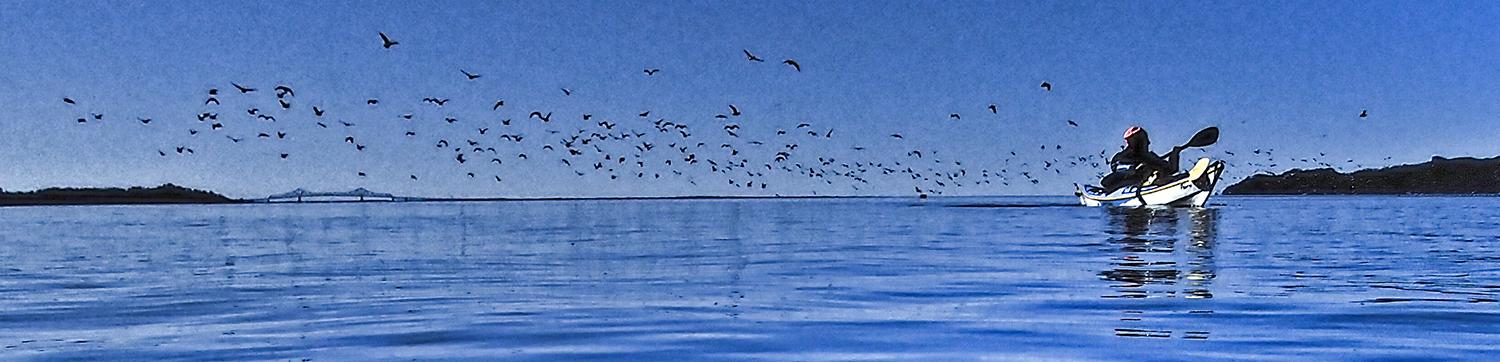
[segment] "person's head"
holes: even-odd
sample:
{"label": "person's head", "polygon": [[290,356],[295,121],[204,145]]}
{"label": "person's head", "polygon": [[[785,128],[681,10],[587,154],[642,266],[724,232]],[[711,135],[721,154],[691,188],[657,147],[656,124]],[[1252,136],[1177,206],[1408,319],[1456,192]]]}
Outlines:
{"label": "person's head", "polygon": [[1133,126],[1126,130],[1123,136],[1127,148],[1148,147],[1149,145],[1149,139],[1146,131],[1144,128]]}

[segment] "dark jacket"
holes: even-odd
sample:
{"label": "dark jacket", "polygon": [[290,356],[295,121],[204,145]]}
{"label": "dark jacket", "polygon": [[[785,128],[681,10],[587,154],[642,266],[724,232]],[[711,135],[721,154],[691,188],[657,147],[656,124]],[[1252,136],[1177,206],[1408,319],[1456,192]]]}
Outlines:
{"label": "dark jacket", "polygon": [[1120,166],[1130,166],[1134,167],[1143,165],[1150,169],[1161,170],[1167,170],[1171,168],[1168,162],[1159,156],[1151,152],[1149,148],[1150,142],[1143,130],[1128,139],[1126,148],[1114,155],[1110,161],[1111,166],[1118,168]]}

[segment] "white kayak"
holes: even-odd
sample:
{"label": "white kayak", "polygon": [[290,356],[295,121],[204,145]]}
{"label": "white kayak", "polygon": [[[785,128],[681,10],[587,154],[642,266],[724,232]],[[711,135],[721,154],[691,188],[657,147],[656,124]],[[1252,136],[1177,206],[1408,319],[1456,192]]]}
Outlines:
{"label": "white kayak", "polygon": [[1176,179],[1160,185],[1139,187],[1126,187],[1109,194],[1099,194],[1092,190],[1086,190],[1083,186],[1075,184],[1075,193],[1083,206],[1114,206],[1127,207],[1150,206],[1181,206],[1202,207],[1206,204],[1220,178],[1225,166],[1224,161],[1212,161],[1207,158],[1202,158],[1185,174],[1179,174]]}

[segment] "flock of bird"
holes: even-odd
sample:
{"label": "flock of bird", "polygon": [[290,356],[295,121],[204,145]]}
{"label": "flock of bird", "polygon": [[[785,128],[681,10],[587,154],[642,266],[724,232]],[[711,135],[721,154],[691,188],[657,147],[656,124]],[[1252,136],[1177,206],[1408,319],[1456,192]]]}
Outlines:
{"label": "flock of bird", "polygon": [[[632,111],[621,119],[588,113],[563,115],[546,110],[511,110],[503,98],[483,105],[490,113],[480,119],[461,119],[449,112],[438,120],[423,119],[412,112],[390,114],[396,121],[412,124],[400,130],[400,137],[412,141],[399,144],[371,144],[349,131],[360,126],[344,120],[329,109],[314,105],[303,109],[294,87],[285,84],[265,85],[231,82],[227,91],[212,87],[203,91],[203,110],[186,129],[188,137],[222,137],[224,142],[239,144],[248,140],[281,141],[303,136],[363,153],[368,147],[408,147],[412,144],[425,144],[427,151],[441,154],[451,162],[452,176],[505,184],[504,170],[510,168],[565,167],[578,177],[605,177],[614,181],[680,179],[692,185],[713,181],[764,193],[799,193],[800,189],[782,189],[778,182],[791,175],[858,193],[878,177],[890,182],[909,182],[912,193],[941,195],[957,188],[985,185],[1009,186],[1013,183],[1041,184],[1045,176],[1064,177],[1064,169],[1084,167],[1102,177],[1112,149],[1068,155],[1061,144],[1040,145],[1040,150],[1052,155],[1036,163],[1023,159],[1012,149],[1001,165],[990,168],[967,165],[961,160],[940,158],[937,150],[907,144],[895,154],[879,154],[875,148],[840,144],[837,130],[805,122],[774,127],[775,132],[752,132],[739,125],[749,111],[730,103],[710,121],[673,120],[648,110]],[[1259,172],[1290,164],[1335,166],[1316,157],[1276,159],[1273,149],[1257,149],[1242,157],[1229,150],[1220,151],[1222,158],[1248,158],[1242,164]],[[429,176],[419,172],[349,169],[357,177],[400,177],[416,182]],[[190,156],[198,153],[188,141],[156,149],[157,157]],[[461,105],[449,98],[432,96],[423,98],[416,104],[442,110]],[[823,143],[821,149],[846,148],[853,153],[815,154],[802,149],[807,142]],[[105,122],[105,114],[88,112],[75,119],[78,125]],[[484,75],[459,68],[457,81],[479,81]],[[393,51],[401,44],[383,32],[378,34],[384,49]],[[363,105],[377,111],[388,106],[378,98],[366,98]],[[794,72],[803,72],[801,63],[789,58],[780,62]],[[766,60],[746,49],[741,51],[748,62],[761,63]],[[285,160],[298,156],[289,151],[275,152],[274,157]],[[437,121],[442,127],[434,130],[413,125]],[[1041,92],[1051,92],[1054,86],[1045,80],[1038,85]],[[61,101],[69,107],[84,107],[66,96]],[[648,67],[642,71],[649,78],[663,70]],[[135,118],[143,126],[153,126],[153,118]],[[994,115],[1001,111],[995,103],[983,109]],[[572,88],[559,88],[562,97],[574,96]],[[906,137],[897,132],[888,139],[903,143]],[[951,112],[948,119],[962,120],[960,112]],[[1065,127],[1080,127],[1077,122],[1067,119]],[[269,97],[262,89],[270,86]]]}

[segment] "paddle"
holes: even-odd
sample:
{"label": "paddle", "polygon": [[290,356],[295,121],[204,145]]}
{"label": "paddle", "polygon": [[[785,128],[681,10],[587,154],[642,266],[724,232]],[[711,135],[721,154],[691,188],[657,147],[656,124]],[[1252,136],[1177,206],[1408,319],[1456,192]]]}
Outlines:
{"label": "paddle", "polygon": [[1216,143],[1219,137],[1219,129],[1216,127],[1208,127],[1196,133],[1190,140],[1191,141],[1178,148],[1203,147]]}
{"label": "paddle", "polygon": [[[1216,143],[1219,137],[1219,128],[1211,126],[1201,130],[1194,134],[1187,143],[1173,148],[1164,158],[1171,166],[1168,174],[1174,174],[1178,171],[1179,163],[1178,156],[1180,152],[1188,148],[1205,147]],[[1145,200],[1142,200],[1143,205]],[[1139,196],[1139,189],[1137,193]]]}
{"label": "paddle", "polygon": [[1219,129],[1216,127],[1208,127],[1199,131],[1185,144],[1180,146],[1174,147],[1172,151],[1168,155],[1170,157],[1174,156],[1181,151],[1188,148],[1201,147],[1205,147],[1216,143],[1219,137]]}

